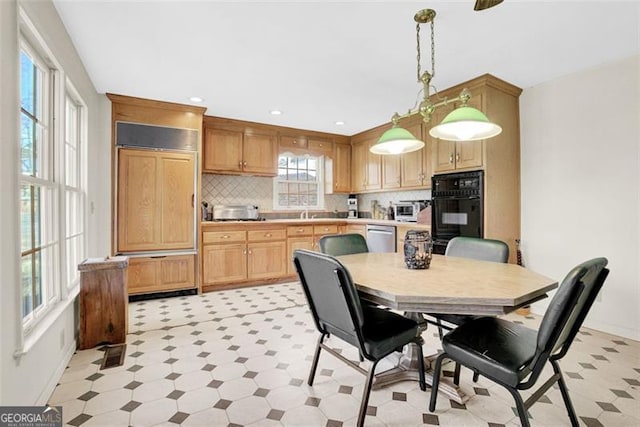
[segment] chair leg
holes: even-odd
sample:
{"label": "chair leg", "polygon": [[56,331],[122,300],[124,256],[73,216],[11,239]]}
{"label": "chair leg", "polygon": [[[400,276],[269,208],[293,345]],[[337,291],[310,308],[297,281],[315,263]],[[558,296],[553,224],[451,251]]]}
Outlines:
{"label": "chair leg", "polygon": [[375,360],[372,364],[368,373],[366,381],[364,388],[360,407],[357,422],[357,427],[361,427],[364,425],[364,421],[366,414],[368,406],[368,402],[373,381],[375,374],[375,370],[378,360]]}
{"label": "chair leg", "polygon": [[319,338],[317,343],[315,352],[310,371],[308,379],[308,385],[312,387],[314,379],[318,363],[321,350],[321,345],[323,342],[325,335],[326,334],[322,334]]}
{"label": "chair leg", "polygon": [[522,427],[531,427],[528,419],[527,409],[526,409],[522,398],[520,394],[517,389],[511,387],[505,386],[512,395],[515,401],[516,405],[516,409],[518,413]]}
{"label": "chair leg", "polygon": [[442,324],[440,319],[436,319],[437,326],[438,330],[438,333],[440,341],[442,341],[443,337],[443,333]]}
{"label": "chair leg", "polygon": [[441,371],[441,366],[444,359],[447,355],[446,353],[442,353],[436,358],[435,365],[433,368],[433,374],[432,386],[431,384],[432,389],[430,398],[429,409],[430,412],[434,412],[436,404],[439,383],[440,379]]}
{"label": "chair leg", "polygon": [[555,373],[559,376],[558,380],[558,384],[564,401],[569,418],[573,427],[579,426],[579,422],[578,420],[573,406],[569,395],[567,386],[565,382],[557,360],[550,360]]}
{"label": "chair leg", "polygon": [[461,365],[457,362],[455,362],[454,373],[453,379],[453,383],[457,386],[459,385],[460,379]]}
{"label": "chair leg", "polygon": [[417,348],[417,349],[419,364],[418,368],[419,372],[419,382],[420,388],[422,391],[426,391],[425,369],[424,364],[424,358],[423,354],[422,343],[420,342],[416,342],[415,344]]}

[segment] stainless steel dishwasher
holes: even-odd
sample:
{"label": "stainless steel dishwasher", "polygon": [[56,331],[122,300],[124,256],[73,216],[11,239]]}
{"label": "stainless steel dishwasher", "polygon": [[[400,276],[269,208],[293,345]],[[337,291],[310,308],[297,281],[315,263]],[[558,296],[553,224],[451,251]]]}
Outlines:
{"label": "stainless steel dishwasher", "polygon": [[370,252],[396,252],[396,227],[394,226],[383,225],[367,224],[366,229],[366,235],[368,247]]}

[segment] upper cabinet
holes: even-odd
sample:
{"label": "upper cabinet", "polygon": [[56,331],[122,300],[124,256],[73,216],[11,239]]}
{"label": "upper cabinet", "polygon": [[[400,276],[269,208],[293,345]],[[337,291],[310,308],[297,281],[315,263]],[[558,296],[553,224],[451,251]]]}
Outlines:
{"label": "upper cabinet", "polygon": [[351,146],[347,144],[334,143],[332,175],[333,173],[333,192],[338,193],[347,193],[351,192]]}
{"label": "upper cabinet", "polygon": [[[434,168],[434,172],[438,173],[469,169],[477,169],[484,166],[483,155],[483,149],[484,141],[469,141],[465,142],[447,141],[427,136],[432,142],[433,157],[435,163]],[[459,102],[441,108],[435,112],[432,119],[433,126],[443,120],[445,116],[459,106]],[[482,99],[484,94],[478,93],[469,101],[469,105],[482,111],[484,111]]]}
{"label": "upper cabinet", "polygon": [[403,154],[400,156],[400,187],[404,189],[416,188],[417,189],[426,189],[431,187],[432,164],[431,141],[426,137],[425,126],[419,116],[415,116],[405,122],[400,121],[400,125],[410,132],[416,137],[424,141],[425,145],[422,149],[412,152]]}
{"label": "upper cabinet", "polygon": [[432,171],[431,147],[430,142],[424,138],[422,122],[420,116],[413,116],[398,123],[418,138],[425,140],[425,147],[417,151],[400,155],[377,155],[370,153],[369,148],[378,141],[381,135],[390,128],[391,124],[386,124],[353,136],[352,141],[352,192],[363,192],[381,190],[412,189],[425,189],[430,188]]}
{"label": "upper cabinet", "polygon": [[206,116],[204,122],[203,167],[204,172],[227,174],[245,174],[265,176],[275,176],[277,172],[277,162],[278,148],[276,134],[268,131],[255,130],[239,121],[219,120]]}
{"label": "upper cabinet", "polygon": [[386,125],[363,132],[352,137],[352,192],[363,192],[383,189],[382,183],[383,179],[382,166],[382,156],[370,152],[369,148],[376,143],[382,134],[389,126]]}
{"label": "upper cabinet", "polygon": [[337,162],[336,154],[343,158],[350,155],[343,148],[335,149],[338,144],[348,144],[348,137],[337,135],[231,119],[209,116],[204,116],[203,172],[210,173],[267,176],[276,176],[279,153],[306,154],[315,154],[333,160],[333,170],[340,174],[337,182],[339,189],[332,186],[334,192],[348,192],[342,183],[344,179],[344,167]]}

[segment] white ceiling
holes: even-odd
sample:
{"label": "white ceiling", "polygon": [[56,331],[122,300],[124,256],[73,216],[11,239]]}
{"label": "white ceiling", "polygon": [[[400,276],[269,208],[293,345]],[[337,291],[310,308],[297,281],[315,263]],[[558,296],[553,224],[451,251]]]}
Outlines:
{"label": "white ceiling", "polygon": [[[404,112],[414,104],[420,87],[416,80],[415,11],[424,8],[435,8],[436,74],[432,83],[441,90],[488,72],[524,89],[566,74],[640,53],[640,1],[530,1],[506,0],[497,7],[474,13],[474,0],[445,1],[259,1],[53,0],[97,91],[190,104],[189,96],[204,97],[205,114],[350,135],[389,121],[394,111]],[[428,26],[422,26],[423,68],[428,68]],[[602,87],[584,89],[596,95],[608,85],[602,81]],[[283,110],[281,117],[269,114],[272,109]],[[334,125],[337,120],[345,121],[343,126]]]}

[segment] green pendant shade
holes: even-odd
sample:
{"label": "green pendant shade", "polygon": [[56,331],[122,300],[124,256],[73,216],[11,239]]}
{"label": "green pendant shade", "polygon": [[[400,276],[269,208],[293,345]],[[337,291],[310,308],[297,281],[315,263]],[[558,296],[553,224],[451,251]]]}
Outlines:
{"label": "green pendant shade", "polygon": [[453,141],[472,141],[490,138],[501,133],[502,129],[500,126],[489,121],[487,117],[482,112],[475,108],[467,106],[462,106],[449,113],[440,124],[432,128],[428,133],[433,137]]}
{"label": "green pendant shade", "polygon": [[384,155],[393,154],[401,154],[419,150],[425,145],[424,142],[418,139],[408,131],[406,129],[399,127],[392,127],[392,128],[383,133],[383,134],[376,144],[370,147],[370,152],[376,154]]}

